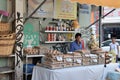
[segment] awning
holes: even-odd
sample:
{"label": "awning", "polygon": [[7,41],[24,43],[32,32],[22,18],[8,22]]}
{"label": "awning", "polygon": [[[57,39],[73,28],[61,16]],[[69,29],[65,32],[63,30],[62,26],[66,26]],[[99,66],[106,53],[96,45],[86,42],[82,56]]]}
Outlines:
{"label": "awning", "polygon": [[120,8],[120,0],[70,0],[73,2],[78,2],[82,4],[88,4],[100,6],[103,6],[116,8]]}

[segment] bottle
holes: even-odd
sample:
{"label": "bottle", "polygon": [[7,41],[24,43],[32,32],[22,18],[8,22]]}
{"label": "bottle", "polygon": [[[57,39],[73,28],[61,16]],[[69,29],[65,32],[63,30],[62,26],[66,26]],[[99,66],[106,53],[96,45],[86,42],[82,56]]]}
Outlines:
{"label": "bottle", "polygon": [[47,37],[48,41],[50,41],[50,32]]}
{"label": "bottle", "polygon": [[54,34],[54,41],[56,41],[56,34]]}
{"label": "bottle", "polygon": [[49,31],[49,26],[46,26],[46,31]]}

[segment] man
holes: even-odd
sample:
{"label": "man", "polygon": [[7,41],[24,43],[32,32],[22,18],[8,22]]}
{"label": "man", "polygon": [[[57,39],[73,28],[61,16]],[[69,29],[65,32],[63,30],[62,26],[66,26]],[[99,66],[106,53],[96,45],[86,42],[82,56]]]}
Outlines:
{"label": "man", "polygon": [[116,62],[118,62],[119,49],[119,44],[120,43],[116,42],[116,35],[112,35],[111,40],[112,38],[112,42],[108,45],[110,45],[110,51],[113,51],[116,55]]}
{"label": "man", "polygon": [[70,44],[70,52],[74,52],[74,51],[83,49],[84,48],[84,44],[82,39],[81,38],[81,33],[76,33],[75,37],[75,41]]}

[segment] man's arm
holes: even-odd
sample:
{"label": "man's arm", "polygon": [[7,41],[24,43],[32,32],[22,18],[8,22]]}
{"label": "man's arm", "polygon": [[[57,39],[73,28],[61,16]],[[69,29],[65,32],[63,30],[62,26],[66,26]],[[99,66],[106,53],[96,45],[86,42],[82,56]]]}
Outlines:
{"label": "man's arm", "polygon": [[70,47],[70,52],[74,52],[73,42],[72,44],[71,42]]}

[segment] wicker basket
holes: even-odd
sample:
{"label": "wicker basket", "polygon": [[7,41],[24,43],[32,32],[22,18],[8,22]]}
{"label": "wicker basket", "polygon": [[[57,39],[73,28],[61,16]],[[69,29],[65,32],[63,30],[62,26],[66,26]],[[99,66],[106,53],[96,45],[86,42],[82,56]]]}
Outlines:
{"label": "wicker basket", "polygon": [[11,34],[6,34],[0,35],[0,40],[5,39],[11,39],[15,38],[15,33],[9,33]]}
{"label": "wicker basket", "polygon": [[12,54],[13,46],[14,48],[15,39],[11,39],[9,40],[0,40],[0,56],[7,56],[11,54]]}
{"label": "wicker basket", "polygon": [[0,34],[9,33],[9,32],[11,29],[10,28],[10,24],[9,23],[5,23],[1,22],[0,25]]}

